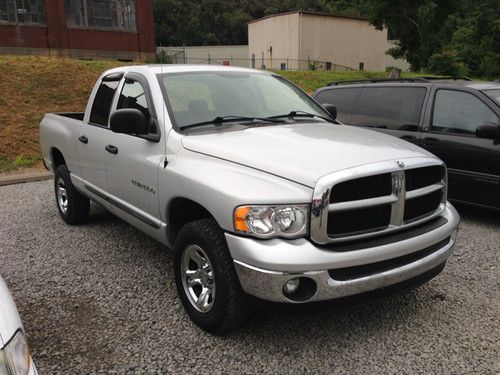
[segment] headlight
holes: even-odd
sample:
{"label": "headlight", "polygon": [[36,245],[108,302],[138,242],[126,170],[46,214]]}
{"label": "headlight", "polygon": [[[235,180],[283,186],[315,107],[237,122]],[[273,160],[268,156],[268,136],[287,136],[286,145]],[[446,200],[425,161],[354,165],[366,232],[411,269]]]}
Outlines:
{"label": "headlight", "polygon": [[30,356],[26,340],[22,331],[19,329],[13,337],[0,353],[0,375],[24,375],[28,374],[30,366]]}
{"label": "headlight", "polygon": [[236,232],[249,234],[261,238],[281,237],[292,238],[303,236],[307,234],[308,213],[309,209],[309,205],[277,205],[271,206],[258,205],[254,206],[240,206],[235,209],[234,214],[234,225]]}

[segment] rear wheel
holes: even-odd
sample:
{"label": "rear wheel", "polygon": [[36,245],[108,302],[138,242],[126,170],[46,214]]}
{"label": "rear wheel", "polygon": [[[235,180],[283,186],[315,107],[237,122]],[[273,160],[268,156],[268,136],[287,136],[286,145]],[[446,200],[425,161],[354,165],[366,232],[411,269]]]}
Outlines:
{"label": "rear wheel", "polygon": [[175,244],[174,253],[174,270],[177,289],[181,300],[188,314],[194,323],[206,331],[219,334],[226,333],[237,328],[248,318],[250,309],[248,297],[241,288],[222,230],[213,219],[202,219],[187,224],[181,228]]}
{"label": "rear wheel", "polygon": [[72,225],[84,222],[88,217],[90,205],[90,200],[77,191],[73,185],[66,165],[59,165],[55,171],[54,186],[56,202],[58,210],[63,220],[68,224]]}

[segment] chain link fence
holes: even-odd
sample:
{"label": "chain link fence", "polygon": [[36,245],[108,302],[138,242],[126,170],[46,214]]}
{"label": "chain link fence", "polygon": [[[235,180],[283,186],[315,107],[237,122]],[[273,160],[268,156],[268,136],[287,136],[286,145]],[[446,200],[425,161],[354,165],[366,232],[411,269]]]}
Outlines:
{"label": "chain link fence", "polygon": [[246,67],[258,69],[283,70],[315,70],[338,71],[338,72],[349,71],[363,70],[362,66],[357,69],[338,64],[331,61],[324,61],[317,59],[294,59],[286,57],[265,57],[267,56],[256,57],[254,54],[249,58],[238,55],[224,55],[217,53],[203,52],[205,53],[193,53],[182,48],[176,48],[164,47],[157,50],[156,60],[158,63],[173,64],[196,64],[219,65]]}

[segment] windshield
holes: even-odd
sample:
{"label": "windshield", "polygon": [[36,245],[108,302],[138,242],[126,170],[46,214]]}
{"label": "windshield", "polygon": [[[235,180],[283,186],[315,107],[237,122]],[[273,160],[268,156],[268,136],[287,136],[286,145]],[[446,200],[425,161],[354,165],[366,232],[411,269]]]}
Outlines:
{"label": "windshield", "polygon": [[[250,118],[263,118],[288,114],[293,111],[309,113],[327,118],[329,114],[306,94],[285,79],[279,76],[256,72],[216,71],[210,72],[175,73],[159,74],[158,78],[164,95],[175,124],[179,128],[192,124],[211,121],[218,117],[223,118],[230,116]],[[305,118],[297,118],[297,122]]]}
{"label": "windshield", "polygon": [[500,89],[495,89],[493,90],[484,90],[483,92],[496,102],[496,103],[500,105]]}

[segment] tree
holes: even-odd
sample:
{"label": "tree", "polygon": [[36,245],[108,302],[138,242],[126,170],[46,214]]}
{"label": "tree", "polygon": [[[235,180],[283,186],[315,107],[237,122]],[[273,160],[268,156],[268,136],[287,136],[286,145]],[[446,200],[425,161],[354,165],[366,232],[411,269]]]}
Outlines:
{"label": "tree", "polygon": [[397,47],[390,50],[389,54],[395,58],[405,58],[411,65],[413,70],[418,71],[427,66],[430,57],[435,53],[441,50],[441,42],[439,38],[439,33],[440,27],[454,10],[457,2],[452,0],[442,0],[438,2],[430,0],[371,0],[372,7],[369,11],[369,19],[376,28],[381,29],[388,26],[390,34],[398,40]]}

